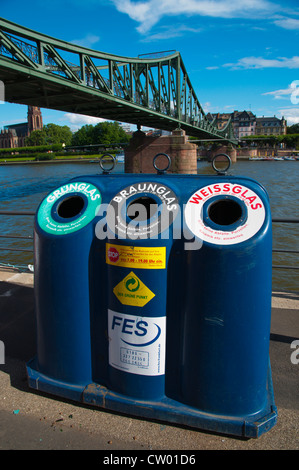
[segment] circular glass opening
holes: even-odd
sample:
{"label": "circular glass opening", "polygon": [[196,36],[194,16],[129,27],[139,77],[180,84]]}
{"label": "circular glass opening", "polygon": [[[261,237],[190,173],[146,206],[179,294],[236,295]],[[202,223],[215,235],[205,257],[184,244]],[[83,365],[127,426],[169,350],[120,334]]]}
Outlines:
{"label": "circular glass opening", "polygon": [[82,210],[84,206],[84,199],[80,196],[71,196],[71,197],[64,199],[59,205],[57,209],[57,214],[62,218],[72,218],[78,215]]}
{"label": "circular glass opening", "polygon": [[127,208],[127,215],[131,220],[138,221],[144,221],[148,220],[155,215],[157,211],[158,205],[156,201],[152,198],[147,196],[143,196],[136,199],[129,204]]}
{"label": "circular glass opening", "polygon": [[231,199],[224,199],[215,202],[209,207],[208,212],[209,217],[215,224],[227,226],[227,225],[231,225],[237,222],[241,218],[242,214],[242,209],[240,205],[235,201]]}

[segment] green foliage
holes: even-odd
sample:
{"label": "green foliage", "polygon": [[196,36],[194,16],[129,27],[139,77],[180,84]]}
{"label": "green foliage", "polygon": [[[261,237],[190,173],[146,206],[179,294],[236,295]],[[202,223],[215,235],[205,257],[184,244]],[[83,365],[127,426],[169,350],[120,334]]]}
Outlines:
{"label": "green foliage", "polygon": [[83,126],[77,131],[73,134],[71,145],[76,146],[87,145],[91,145],[93,142],[93,132],[94,126],[92,125],[88,125],[88,124]]}
{"label": "green foliage", "polygon": [[30,136],[25,139],[25,143],[28,145],[37,146],[41,146],[46,144],[46,135],[44,129],[40,130],[36,130],[32,132]]}
{"label": "green foliage", "polygon": [[42,128],[44,129],[33,131],[30,136],[26,138],[25,145],[34,146],[46,145],[61,144],[70,145],[72,138],[72,132],[68,126],[61,126],[51,123],[49,123]]}
{"label": "green foliage", "polygon": [[277,135],[266,135],[248,136],[243,138],[242,140],[245,140],[249,142],[254,142],[257,144],[268,144],[271,146],[276,146],[280,144],[285,144],[287,148],[289,148],[294,149],[292,148],[298,149],[299,147],[299,133],[295,134]]}
{"label": "green foliage", "polygon": [[[91,125],[86,125],[73,134],[68,126],[59,126],[55,124],[51,124],[45,125],[43,129],[32,132],[30,137],[26,139],[26,147],[0,149],[0,156],[6,159],[19,157],[30,158],[34,158],[37,160],[50,160],[55,158],[55,156],[72,156],[76,159],[76,154],[66,152],[63,145],[68,146],[78,146],[103,144],[106,148],[115,144],[127,143],[131,138],[117,122],[101,122],[95,126]],[[88,149],[86,152],[80,152],[84,154],[88,153]],[[95,152],[94,148],[89,152]]]}
{"label": "green foliage", "polygon": [[103,121],[94,126],[92,125],[86,125],[81,127],[78,131],[73,134],[72,143],[73,146],[91,145],[101,144],[107,146],[118,143],[127,143],[130,139],[131,136],[126,133],[120,125],[116,122]]}
{"label": "green foliage", "polygon": [[51,160],[55,159],[55,155],[52,153],[40,153],[36,155],[35,160],[36,161],[44,161]]}
{"label": "green foliage", "polygon": [[11,157],[15,157],[16,155],[25,156],[27,157],[33,155],[34,157],[38,153],[45,153],[50,151],[55,152],[60,150],[63,148],[61,144],[56,144],[52,145],[32,146],[25,147],[0,149],[0,155],[2,155],[6,157],[7,158]]}
{"label": "green foliage", "polygon": [[287,134],[299,134],[299,123],[293,125],[292,126],[288,126],[287,129]]}

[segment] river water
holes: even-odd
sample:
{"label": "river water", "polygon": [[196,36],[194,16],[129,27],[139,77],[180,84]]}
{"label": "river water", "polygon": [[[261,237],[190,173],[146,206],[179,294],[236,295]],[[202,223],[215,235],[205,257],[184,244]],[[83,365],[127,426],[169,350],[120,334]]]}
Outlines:
{"label": "river water", "polygon": [[[43,198],[52,190],[65,183],[71,178],[86,174],[96,174],[101,173],[98,163],[48,163],[0,165],[0,210],[35,211]],[[232,175],[248,176],[260,182],[267,189],[270,199],[272,217],[295,218],[299,219],[299,161],[239,161],[231,166],[228,173]],[[33,253],[3,250],[5,248],[32,249],[32,240],[7,239],[1,238],[0,243],[0,263],[7,263],[15,265],[25,265],[33,263]],[[290,224],[274,223],[273,228],[273,249],[295,250],[299,251],[299,224]],[[33,217],[27,216],[8,216],[0,215],[1,231],[0,235],[15,234],[26,236],[32,235],[33,227]],[[273,290],[294,291],[299,291],[299,270],[273,268]],[[298,266],[299,254],[273,253],[273,266]],[[199,161],[198,166],[198,174],[215,174],[209,162]],[[119,163],[113,171],[124,172],[124,165]]]}

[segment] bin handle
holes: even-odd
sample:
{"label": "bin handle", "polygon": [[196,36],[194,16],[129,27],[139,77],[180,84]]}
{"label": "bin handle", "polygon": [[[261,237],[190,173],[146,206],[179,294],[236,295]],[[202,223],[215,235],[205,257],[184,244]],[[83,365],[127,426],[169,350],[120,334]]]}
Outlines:
{"label": "bin handle", "polygon": [[[155,169],[156,169],[158,174],[163,174],[169,169],[171,162],[171,158],[165,153],[160,153],[156,154],[153,160],[153,165]],[[157,157],[161,156],[161,155],[165,156],[168,160],[168,163],[166,167],[164,168],[158,168],[156,162]]]}
{"label": "bin handle", "polygon": [[[226,173],[230,167],[231,165],[231,159],[227,154],[223,153],[219,153],[213,157],[211,163],[212,161],[212,166],[215,171],[216,171],[218,175],[226,175]],[[228,162],[227,167],[223,169],[219,169],[215,164],[217,157],[222,156],[223,156],[227,158]]]}
{"label": "bin handle", "polygon": [[[114,156],[108,153],[104,153],[100,158],[99,164],[102,170],[103,170],[103,174],[109,174],[114,168],[116,164],[116,160]],[[105,169],[103,160],[105,156],[109,156],[110,157],[112,161],[112,165],[111,168],[106,168]]]}

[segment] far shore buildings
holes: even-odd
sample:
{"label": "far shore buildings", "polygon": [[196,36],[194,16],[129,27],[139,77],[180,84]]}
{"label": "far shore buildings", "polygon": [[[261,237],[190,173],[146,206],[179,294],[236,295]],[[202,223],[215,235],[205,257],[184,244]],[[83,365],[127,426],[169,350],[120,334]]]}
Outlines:
{"label": "far shore buildings", "polygon": [[271,117],[257,117],[250,111],[238,111],[236,110],[232,113],[226,113],[208,114],[207,117],[211,120],[217,117],[217,125],[219,129],[224,128],[230,118],[231,118],[235,136],[239,140],[246,136],[259,135],[279,135],[286,134],[287,128],[287,123],[284,117],[280,119],[275,116]]}
{"label": "far shore buildings", "polygon": [[25,146],[25,141],[26,137],[30,136],[31,132],[42,129],[43,127],[43,123],[41,111],[39,107],[29,106],[28,105],[27,122],[16,124],[4,126],[4,130],[1,130],[0,137],[0,148],[14,148],[21,147]]}
{"label": "far shore buildings", "polygon": [[[287,133],[287,122],[284,117],[280,119],[275,116],[271,117],[257,117],[250,111],[238,111],[236,110],[232,113],[218,113],[214,114],[208,113],[207,117],[211,122],[216,116],[217,120],[217,125],[219,129],[223,129],[231,117],[235,137],[239,140],[246,136],[261,135],[283,135]],[[27,118],[27,122],[4,126],[0,133],[0,148],[15,148],[25,146],[25,140],[33,131],[43,129],[43,123],[42,115],[40,107],[28,106]],[[125,126],[122,122],[123,127],[126,132],[130,131],[130,125]]]}

